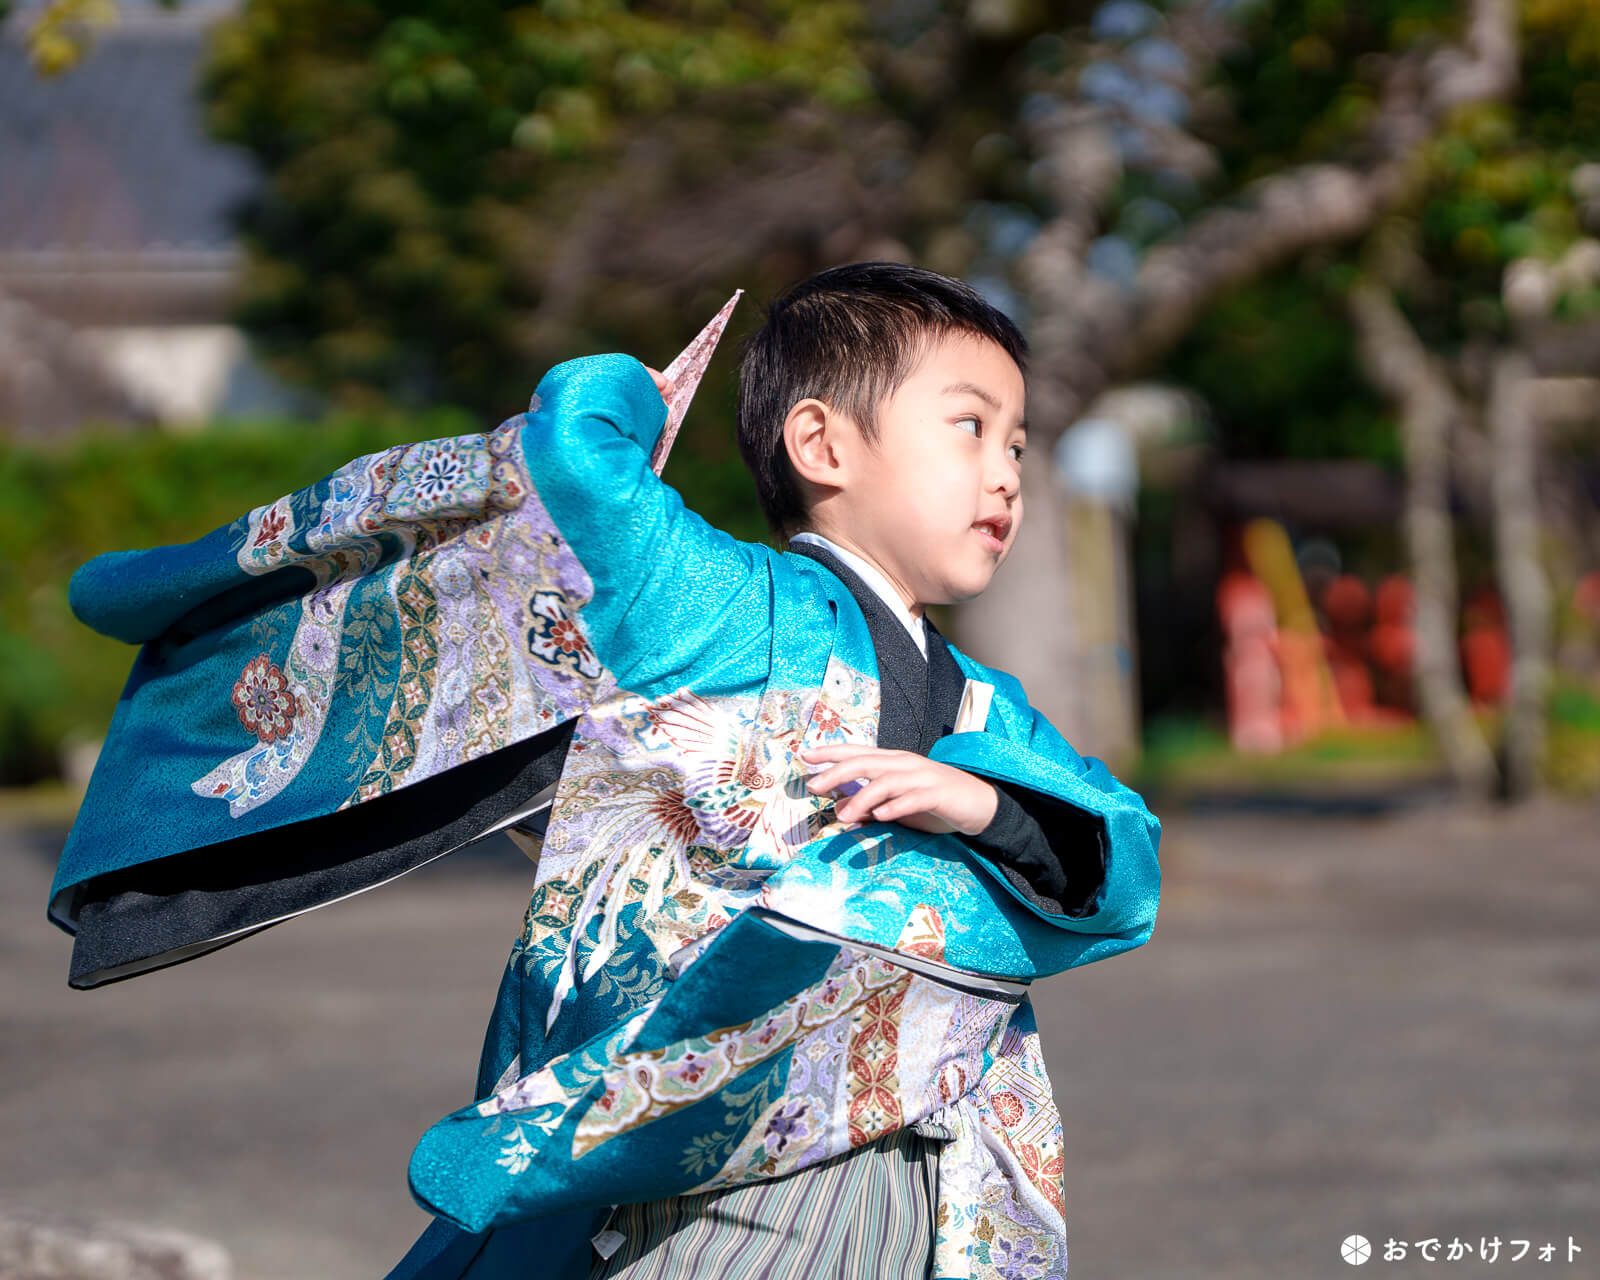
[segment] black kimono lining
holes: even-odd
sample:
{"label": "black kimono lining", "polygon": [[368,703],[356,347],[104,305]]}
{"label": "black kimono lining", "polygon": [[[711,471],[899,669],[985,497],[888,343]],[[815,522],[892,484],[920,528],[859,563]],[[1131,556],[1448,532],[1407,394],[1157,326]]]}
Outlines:
{"label": "black kimono lining", "polygon": [[72,988],[92,988],[194,958],[298,914],[376,886],[468,844],[510,816],[559,779],[577,721],[572,719],[533,737],[404,788],[324,816],[192,850],[99,877],[78,888],[75,904],[76,934],[69,977]]}
{"label": "black kimono lining", "polygon": [[1100,891],[1105,881],[1105,820],[1099,815],[1021,785],[986,777],[999,793],[996,815],[988,827],[976,835],[964,837],[975,849],[999,867],[1009,883],[1031,903],[1047,913],[1082,919],[1098,910]]}

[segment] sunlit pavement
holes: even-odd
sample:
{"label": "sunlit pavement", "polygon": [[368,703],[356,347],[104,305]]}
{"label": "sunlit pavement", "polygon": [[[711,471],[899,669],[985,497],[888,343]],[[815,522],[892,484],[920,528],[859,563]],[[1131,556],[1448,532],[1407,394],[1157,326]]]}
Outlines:
{"label": "sunlit pavement", "polygon": [[[1072,1274],[1094,1280],[1344,1276],[1339,1244],[1354,1233],[1373,1241],[1365,1275],[1600,1275],[1600,1091],[1594,1084],[1600,1036],[1600,807],[1545,802],[1511,816],[1485,818],[1432,806],[1367,819],[1214,814],[1166,817],[1163,914],[1147,947],[1040,984],[1034,995],[1067,1134],[1065,1169]],[[189,964],[90,993],[66,988],[69,940],[45,922],[43,906],[60,833],[0,829],[0,958],[6,990],[0,1046],[0,1204],[58,1207],[184,1229],[230,1248],[241,1280],[381,1278],[426,1223],[404,1184],[409,1148],[429,1123],[470,1100],[483,1024],[531,885],[531,866],[515,854],[436,867]],[[1493,1267],[1477,1257],[1483,1238],[1503,1242]],[[1384,1260],[1390,1238],[1410,1243],[1406,1262]],[[1438,1238],[1437,1262],[1423,1261],[1416,1243]],[[1537,1260],[1544,1242],[1559,1245],[1553,1262]],[[1453,1238],[1473,1253],[1447,1260]],[[1566,1262],[1569,1235],[1585,1252]]]}

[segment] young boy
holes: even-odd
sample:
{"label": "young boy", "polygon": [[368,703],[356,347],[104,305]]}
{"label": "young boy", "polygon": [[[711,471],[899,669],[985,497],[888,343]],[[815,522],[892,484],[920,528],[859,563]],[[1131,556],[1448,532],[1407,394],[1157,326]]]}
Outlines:
{"label": "young boy", "polygon": [[[1041,900],[1082,906],[1104,879],[1094,831],[1058,823],[1054,849],[1026,793],[927,758],[926,749],[954,727],[963,680],[924,604],[962,601],[980,593],[1009,551],[1021,526],[1020,467],[1025,448],[1023,338],[1007,318],[955,281],[896,263],[863,263],[828,271],[789,291],[746,345],[741,374],[739,441],[773,535],[828,568],[847,587],[868,623],[885,697],[875,746],[827,746],[802,752],[805,761],[826,766],[807,783],[815,793],[865,783],[835,808],[839,822],[896,821],[923,831],[961,833]],[[749,1274],[926,1277],[932,1259],[938,1151],[949,1131],[926,1121],[782,1179],[661,1202],[620,1206],[609,1225],[624,1240],[595,1276],[640,1278],[714,1274],[732,1253]],[[854,342],[840,350],[831,331],[852,325]],[[665,395],[671,383],[650,370]]]}
{"label": "young boy", "polygon": [[[711,530],[644,470],[660,421],[641,380],[596,409],[598,357],[554,370],[534,400],[560,422],[588,412],[605,425],[541,438],[539,488],[556,526],[595,579],[593,609],[610,588],[626,607],[595,619],[594,653],[642,698],[623,733],[593,723],[578,732],[614,748],[568,760],[555,806],[578,815],[610,808],[654,758],[674,774],[639,795],[683,821],[682,860],[672,865],[673,821],[623,835],[624,803],[611,823],[553,819],[543,843],[538,886],[491,1025],[474,1105],[430,1130],[412,1161],[412,1188],[424,1205],[471,1234],[436,1224],[393,1276],[524,1275],[530,1249],[594,1236],[593,1277],[1059,1275],[1066,1270],[1061,1139],[1022,980],[1130,948],[1149,938],[1158,890],[1156,819],[1096,761],[1085,762],[1029,707],[1016,682],[952,650],[922,607],[982,592],[1020,529],[1025,343],[1011,322],[961,283],[896,263],[861,263],[828,271],[789,290],[746,344],[740,378],[739,441],[782,555]],[[856,1002],[836,1019],[805,1018],[847,971],[857,973]],[[787,1057],[763,1076],[765,1036],[787,1040]],[[994,693],[989,725],[962,704]],[[585,1212],[609,1182],[614,1212]],[[802,975],[798,947],[819,947]]]}
{"label": "young boy", "polygon": [[[175,961],[408,869],[490,826],[513,824],[554,787],[533,898],[502,983],[481,1058],[476,1102],[430,1128],[411,1161],[412,1192],[438,1219],[391,1276],[1037,1275],[1065,1272],[1062,1135],[1025,993],[1028,981],[1143,944],[1159,900],[1158,822],[1098,761],[1082,759],[1028,703],[1019,683],[948,646],[922,608],[981,593],[1020,528],[1024,342],[1011,323],[959,282],[893,263],[863,263],[820,274],[777,299],[741,366],[740,444],[783,552],[730,538],[688,511],[649,465],[666,417],[660,381],[629,356],[592,356],[549,371],[525,414],[493,432],[375,454],[188,547],[102,556],[73,580],[73,608],[102,631],[145,644],[58,874],[52,912],[80,930],[73,971],[85,986]],[[127,834],[127,798],[164,819]]]}

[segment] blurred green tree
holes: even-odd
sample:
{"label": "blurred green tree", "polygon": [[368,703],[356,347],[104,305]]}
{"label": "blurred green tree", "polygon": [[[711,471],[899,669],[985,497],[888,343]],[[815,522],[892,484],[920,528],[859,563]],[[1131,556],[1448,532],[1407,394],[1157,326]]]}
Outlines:
{"label": "blurred green tree", "polygon": [[[600,0],[550,0],[537,4],[251,0],[215,33],[203,86],[214,134],[252,150],[269,176],[241,223],[250,254],[239,316],[280,372],[356,401],[375,396],[417,405],[452,401],[491,414],[521,407],[539,363],[583,345],[683,329],[672,298],[628,287],[625,230],[631,215],[647,214],[669,181],[692,189],[705,172],[738,170],[752,138],[775,130],[786,108],[802,101],[844,108],[870,97],[871,87],[851,42],[862,15],[855,3],[708,0],[628,5]],[[587,312],[584,294],[607,284],[605,309]]]}

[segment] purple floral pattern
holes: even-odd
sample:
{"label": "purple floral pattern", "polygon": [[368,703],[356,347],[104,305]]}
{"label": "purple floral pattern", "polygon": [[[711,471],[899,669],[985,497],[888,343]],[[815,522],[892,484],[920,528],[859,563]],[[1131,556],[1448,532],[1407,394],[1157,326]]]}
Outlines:
{"label": "purple floral pattern", "polygon": [[807,1121],[808,1106],[804,1100],[797,1099],[783,1104],[769,1117],[763,1138],[763,1144],[768,1154],[775,1157],[781,1155],[791,1143],[797,1143],[811,1135],[811,1128]]}
{"label": "purple floral pattern", "polygon": [[[593,596],[593,583],[559,534],[535,491],[522,455],[520,417],[491,432],[401,446],[355,460],[328,479],[325,499],[307,510],[295,494],[259,508],[246,518],[235,556],[243,571],[257,576],[293,563],[309,570],[323,586],[308,598],[282,669],[253,661],[234,689],[234,707],[256,742],[191,784],[196,794],[226,800],[234,818],[272,799],[299,773],[316,744],[333,697],[347,620],[344,607],[355,584],[369,574],[387,575],[400,636],[393,696],[378,730],[362,737],[366,753],[350,761],[357,784],[348,806],[520,741],[608,696],[615,686],[584,637],[578,611]],[[551,587],[532,601],[502,585],[532,576]],[[378,567],[397,539],[410,550],[387,568]]]}

